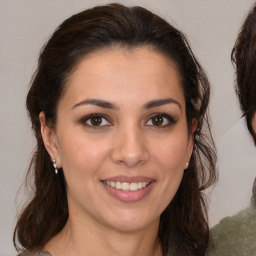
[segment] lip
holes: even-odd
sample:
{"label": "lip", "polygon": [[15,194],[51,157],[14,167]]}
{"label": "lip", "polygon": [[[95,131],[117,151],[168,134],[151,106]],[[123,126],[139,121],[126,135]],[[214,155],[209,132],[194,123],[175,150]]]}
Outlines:
{"label": "lip", "polygon": [[[128,203],[137,202],[143,199],[150,193],[153,188],[155,184],[155,180],[151,178],[142,176],[135,176],[131,177],[127,176],[114,176],[116,177],[112,177],[102,180],[101,181],[101,182],[104,187],[109,194],[120,201]],[[135,182],[149,182],[149,184],[145,187],[141,189],[134,191],[124,191],[120,189],[117,189],[106,184],[105,181],[124,182],[132,183]]]}

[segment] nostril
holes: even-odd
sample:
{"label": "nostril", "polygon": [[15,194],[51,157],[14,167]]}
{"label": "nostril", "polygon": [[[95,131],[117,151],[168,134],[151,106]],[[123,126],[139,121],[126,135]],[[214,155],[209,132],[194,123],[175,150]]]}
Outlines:
{"label": "nostril", "polygon": [[149,158],[148,152],[145,150],[138,151],[136,152],[132,152],[132,153],[126,150],[114,149],[111,155],[112,160],[117,164],[128,165],[126,166],[133,167],[137,165],[140,165],[146,162]]}

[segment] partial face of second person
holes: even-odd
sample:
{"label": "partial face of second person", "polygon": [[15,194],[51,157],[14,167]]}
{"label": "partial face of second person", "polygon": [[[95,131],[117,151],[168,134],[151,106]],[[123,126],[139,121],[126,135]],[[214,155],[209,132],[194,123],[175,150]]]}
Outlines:
{"label": "partial face of second person", "polygon": [[56,128],[52,130],[44,125],[44,118],[41,112],[42,133],[48,151],[52,158],[56,160],[58,168],[62,167],[67,183],[67,192],[69,208],[69,218],[75,222],[109,228],[119,231],[129,231],[145,229],[151,226],[158,226],[161,214],[173,198],[180,184],[186,164],[190,158],[194,142],[188,132],[186,117],[184,95],[179,75],[175,66],[169,59],[154,50],[143,47],[128,50],[122,48],[114,47],[98,51],[83,58],[68,80],[65,92],[58,104]]}

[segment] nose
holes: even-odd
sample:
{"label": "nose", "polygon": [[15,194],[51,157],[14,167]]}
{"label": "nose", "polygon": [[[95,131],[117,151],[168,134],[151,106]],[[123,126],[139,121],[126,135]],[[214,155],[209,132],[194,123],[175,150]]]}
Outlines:
{"label": "nose", "polygon": [[117,135],[116,136],[113,149],[111,155],[112,161],[113,161],[118,164],[126,165],[128,167],[134,167],[140,165],[141,165],[147,162],[149,158],[149,154],[145,137],[139,130],[139,129],[132,128],[130,129],[126,129],[122,131]]}

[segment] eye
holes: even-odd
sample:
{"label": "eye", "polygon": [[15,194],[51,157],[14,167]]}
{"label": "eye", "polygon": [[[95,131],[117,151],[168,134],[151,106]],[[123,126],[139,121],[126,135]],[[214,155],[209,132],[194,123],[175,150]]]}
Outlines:
{"label": "eye", "polygon": [[159,114],[155,114],[152,116],[150,118],[146,123],[147,126],[153,126],[166,127],[172,124],[174,124],[178,121],[175,118],[170,115],[163,113],[157,113]]}
{"label": "eye", "polygon": [[99,128],[105,126],[110,126],[111,124],[106,117],[100,114],[92,114],[90,115],[85,117],[80,121],[84,124],[90,127],[95,128]]}

